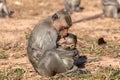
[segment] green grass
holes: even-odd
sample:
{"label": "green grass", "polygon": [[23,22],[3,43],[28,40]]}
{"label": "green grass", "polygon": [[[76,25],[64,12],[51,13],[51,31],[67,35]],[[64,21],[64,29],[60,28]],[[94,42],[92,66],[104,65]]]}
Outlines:
{"label": "green grass", "polygon": [[[55,76],[55,77],[48,78],[47,80],[119,80],[120,78],[120,69],[114,69],[110,66],[108,67],[103,68],[105,67],[103,67],[99,73],[91,74],[92,73],[84,74],[72,74],[74,75],[67,76],[64,74]],[[41,78],[39,79],[37,80],[44,80]]]}
{"label": "green grass", "polygon": [[8,54],[7,56],[4,52],[0,52],[0,59],[7,59],[8,58]]}
{"label": "green grass", "polygon": [[[117,55],[120,51],[120,44],[119,44],[115,42],[107,41],[107,44],[102,45],[98,45],[97,40],[98,39],[92,39],[91,37],[87,36],[87,39],[86,37],[83,43],[83,47],[79,46],[78,48],[81,54],[82,52],[83,54],[86,53],[93,54],[101,56],[107,55],[108,56],[116,56],[114,55],[118,56]],[[78,44],[81,44],[79,41]],[[80,41],[82,41],[81,39]]]}
{"label": "green grass", "polygon": [[23,76],[25,72],[25,70],[20,68],[17,68],[13,69],[9,69],[6,71],[0,71],[0,80],[22,80]]}
{"label": "green grass", "polygon": [[26,40],[28,40],[30,36],[30,32],[25,32],[25,36]]}

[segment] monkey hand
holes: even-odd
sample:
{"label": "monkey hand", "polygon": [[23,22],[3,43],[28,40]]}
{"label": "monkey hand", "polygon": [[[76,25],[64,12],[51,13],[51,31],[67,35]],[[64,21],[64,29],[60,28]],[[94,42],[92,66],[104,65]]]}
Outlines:
{"label": "monkey hand", "polygon": [[74,51],[74,57],[79,55],[79,52],[76,48]]}
{"label": "monkey hand", "polygon": [[63,44],[63,43],[67,41],[63,38],[61,38],[58,42],[59,45]]}

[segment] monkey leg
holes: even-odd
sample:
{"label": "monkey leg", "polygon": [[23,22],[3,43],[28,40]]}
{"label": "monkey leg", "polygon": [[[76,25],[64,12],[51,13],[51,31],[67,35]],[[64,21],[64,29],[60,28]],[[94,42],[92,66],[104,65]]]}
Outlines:
{"label": "monkey leg", "polygon": [[76,7],[75,8],[76,13],[77,12],[80,12],[85,8],[78,6]]}
{"label": "monkey leg", "polygon": [[6,15],[2,10],[0,13],[0,17],[3,18],[7,17],[6,16]]}
{"label": "monkey leg", "polygon": [[71,5],[66,5],[65,11],[69,14],[72,14],[73,11]]}
{"label": "monkey leg", "polygon": [[112,17],[112,11],[111,6],[105,6],[103,10],[105,16],[108,17]]}
{"label": "monkey leg", "polygon": [[72,66],[74,67],[66,72],[65,73],[65,74],[70,75],[79,69],[78,68],[77,66]]}
{"label": "monkey leg", "polygon": [[62,73],[66,71],[65,65],[64,64],[62,60],[56,52],[49,51],[47,52],[42,56],[43,58],[39,61],[38,65],[37,69],[38,68],[37,70],[40,75],[47,76],[53,76],[57,73]]}
{"label": "monkey leg", "polygon": [[113,16],[113,18],[117,18],[115,19],[120,18],[119,13],[117,8],[114,8],[112,12]]}
{"label": "monkey leg", "polygon": [[117,7],[115,6],[106,6],[104,10],[104,13],[106,17],[117,18],[119,18],[118,11]]}

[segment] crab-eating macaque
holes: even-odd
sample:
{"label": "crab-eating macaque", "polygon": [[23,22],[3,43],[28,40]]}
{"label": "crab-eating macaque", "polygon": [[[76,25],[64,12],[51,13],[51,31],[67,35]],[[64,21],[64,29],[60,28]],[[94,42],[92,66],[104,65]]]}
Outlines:
{"label": "crab-eating macaque", "polygon": [[[65,50],[63,51],[68,50],[66,51],[72,50],[76,50],[76,54],[73,55],[76,55],[72,58],[70,58],[68,59],[72,59],[71,62],[66,60],[65,57],[64,57],[63,61],[65,59],[64,63],[65,62],[67,62],[69,65],[66,66],[70,66],[71,63],[73,67],[74,65],[74,68],[73,69],[68,71],[68,73],[71,73],[75,71],[75,73],[77,69],[78,71],[79,71],[78,67],[79,68],[83,67],[86,62],[89,62],[93,60],[94,59],[89,60],[88,61],[86,56],[80,56],[79,52],[76,47],[77,43],[77,36],[73,34],[69,33],[68,34],[68,35],[63,38],[60,38],[58,42],[59,48],[57,49],[62,49],[61,48]],[[74,64],[73,66],[72,61],[73,60]],[[61,51],[62,51],[63,50],[61,50]],[[69,68],[68,67],[68,69],[69,69]],[[83,70],[83,72],[84,72],[84,71]],[[81,72],[80,71],[80,73],[81,73]]]}
{"label": "crab-eating macaque", "polygon": [[46,62],[46,60],[43,64],[42,61],[41,59],[45,60],[44,59],[49,61],[49,58],[55,61],[52,61],[57,63],[56,64],[56,65],[60,62],[56,62],[57,61],[54,58],[57,58],[56,55],[54,55],[52,56],[53,53],[50,53],[50,56],[47,56],[48,58],[44,57],[46,55],[44,54],[49,55],[49,51],[48,53],[44,53],[47,51],[52,49],[56,49],[57,47],[57,40],[58,36],[59,36],[63,37],[67,35],[68,31],[68,29],[72,26],[72,22],[71,18],[69,14],[63,10],[61,10],[57,12],[50,17],[46,19],[42,22],[38,23],[33,30],[30,36],[28,41],[28,45],[27,49],[28,57],[34,68],[39,74],[45,74],[40,72],[43,72],[39,70],[42,70],[42,67],[38,67],[41,65],[39,64],[47,65],[49,64],[45,64]]}
{"label": "crab-eating macaque", "polygon": [[120,18],[120,0],[102,0],[103,10],[103,14],[107,17],[116,18]]}
{"label": "crab-eating macaque", "polygon": [[58,43],[58,47],[61,47],[66,50],[71,50],[76,48],[77,40],[77,36],[73,34],[69,33],[68,32],[67,36],[61,38],[59,37]]}
{"label": "crab-eating macaque", "polygon": [[[79,56],[79,53],[77,49],[76,48],[77,40],[77,36],[73,34],[69,33],[68,34],[66,37],[60,39],[58,42],[59,48],[58,46],[57,50],[68,52],[67,51],[70,51],[75,50],[76,52],[77,53],[72,53],[73,57],[72,55],[72,58],[69,58],[69,59],[73,59],[71,60],[71,63],[69,60],[67,61],[68,58],[66,57],[63,58],[63,60],[65,60],[66,64],[69,64],[66,66],[70,67],[69,63],[70,64],[72,64],[72,65],[73,67],[74,59]],[[73,60],[73,64],[72,61],[72,60]],[[69,67],[68,69],[70,69]],[[58,54],[59,54],[59,53],[58,52]],[[70,53],[68,53],[68,54],[69,54]],[[64,62],[65,61],[63,61],[63,62]]]}
{"label": "crab-eating macaque", "polygon": [[65,41],[62,43],[60,43],[60,46],[56,49],[49,50],[45,52],[39,61],[38,65],[39,67],[39,68],[38,72],[42,75],[49,76],[53,76],[58,73],[68,72],[68,73],[77,69],[77,66],[74,65],[74,58],[78,53],[77,49],[75,49],[76,44],[75,40],[76,42],[76,37],[73,36],[75,35],[71,35],[69,34],[66,38],[65,36]]}
{"label": "crab-eating macaque", "polygon": [[80,7],[81,0],[64,0],[65,10],[66,11],[70,14],[74,13],[72,12],[74,11],[78,12],[82,11],[82,9],[84,8]]}
{"label": "crab-eating macaque", "polygon": [[71,71],[73,71],[77,69],[77,66],[74,65],[74,59],[73,59],[76,54],[78,53],[77,50],[71,50],[69,51],[61,49],[51,49],[53,50],[49,50],[45,52],[39,60],[38,64],[38,68],[40,69],[37,70],[40,75],[47,76],[53,76],[57,74],[58,73],[62,73],[66,72],[70,70]]}
{"label": "crab-eating macaque", "polygon": [[13,11],[9,11],[7,5],[6,0],[0,0],[0,17],[11,17],[14,12]]}

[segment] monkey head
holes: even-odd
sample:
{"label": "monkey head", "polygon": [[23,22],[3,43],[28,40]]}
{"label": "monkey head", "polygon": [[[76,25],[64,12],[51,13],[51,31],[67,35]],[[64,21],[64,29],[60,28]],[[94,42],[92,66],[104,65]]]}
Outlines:
{"label": "monkey head", "polygon": [[53,26],[55,30],[56,28],[57,33],[58,31],[59,36],[63,37],[67,35],[68,31],[68,29],[72,26],[72,22],[71,18],[69,14],[63,10],[61,10],[59,11],[52,16]]}
{"label": "monkey head", "polygon": [[72,50],[76,48],[77,38],[76,36],[72,34],[69,34],[65,37],[60,39],[60,40],[64,40],[64,41],[60,43],[60,45],[63,49],[68,50]]}

